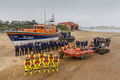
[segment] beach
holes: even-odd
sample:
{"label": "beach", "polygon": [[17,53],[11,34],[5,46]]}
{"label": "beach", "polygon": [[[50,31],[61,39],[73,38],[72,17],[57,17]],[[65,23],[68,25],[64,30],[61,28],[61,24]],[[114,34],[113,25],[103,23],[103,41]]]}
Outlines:
{"label": "beach", "polygon": [[[110,51],[109,53],[102,55],[101,55],[97,53],[93,53],[93,55],[90,55],[87,59],[81,60],[76,58],[66,57],[65,56],[64,61],[60,61],[58,71],[59,69],[58,73],[56,72],[52,73],[52,67],[50,67],[50,73],[47,73],[47,70],[43,75],[43,64],[41,67],[41,74],[36,73],[34,76],[34,74],[31,76],[28,71],[27,76],[24,77],[24,65],[23,63],[25,59],[28,55],[23,56],[15,57],[15,50],[14,45],[10,40],[6,34],[0,34],[0,80],[120,80],[120,42],[120,33],[104,32],[98,32],[80,31],[75,31],[71,33],[73,37],[74,36],[75,36],[75,40],[81,40],[79,41],[85,40],[83,41],[88,40],[89,43],[94,40],[92,39],[97,36],[104,37],[109,37],[111,38],[111,42],[109,47]],[[58,51],[54,49],[53,54],[59,55]],[[76,42],[74,41],[69,43],[72,45]],[[49,52],[45,52],[45,54],[49,54]]]}

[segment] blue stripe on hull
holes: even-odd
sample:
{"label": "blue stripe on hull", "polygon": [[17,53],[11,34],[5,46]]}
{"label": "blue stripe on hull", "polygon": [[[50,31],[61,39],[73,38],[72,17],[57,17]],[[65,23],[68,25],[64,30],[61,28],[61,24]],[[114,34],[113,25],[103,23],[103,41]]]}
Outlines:
{"label": "blue stripe on hull", "polygon": [[41,39],[53,38],[54,36],[54,38],[60,36],[58,35],[50,36],[38,35],[28,35],[16,34],[8,34],[9,37],[11,41],[17,41],[28,40]]}

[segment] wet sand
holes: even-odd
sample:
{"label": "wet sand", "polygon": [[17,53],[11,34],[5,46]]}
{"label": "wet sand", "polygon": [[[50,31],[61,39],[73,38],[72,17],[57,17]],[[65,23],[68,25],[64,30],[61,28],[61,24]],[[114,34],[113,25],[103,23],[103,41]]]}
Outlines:
{"label": "wet sand", "polygon": [[[111,41],[109,49],[110,49],[110,52],[106,54],[102,55],[101,55],[97,53],[93,53],[93,55],[90,55],[87,59],[81,60],[76,58],[72,58],[70,57],[64,58],[64,62],[60,61],[59,66],[59,70],[58,74],[57,72],[52,73],[52,66],[50,69],[50,73],[47,73],[43,74],[43,66],[42,64],[41,71],[41,75],[37,73],[35,75],[33,74],[32,76],[28,74],[25,78],[24,75],[24,68],[23,64],[24,60],[28,55],[16,57],[15,56],[14,46],[6,34],[0,34],[0,80],[120,80],[120,33],[116,33],[100,32],[79,31],[76,31],[71,33],[73,34],[71,35],[75,36],[76,40],[88,40],[89,42],[93,40],[94,37],[98,36],[107,37],[111,37]],[[53,53],[58,55],[58,51],[54,50],[56,51],[52,51]],[[76,42],[74,41],[75,42],[70,42],[70,44],[74,44]],[[47,51],[46,54],[49,54]]]}

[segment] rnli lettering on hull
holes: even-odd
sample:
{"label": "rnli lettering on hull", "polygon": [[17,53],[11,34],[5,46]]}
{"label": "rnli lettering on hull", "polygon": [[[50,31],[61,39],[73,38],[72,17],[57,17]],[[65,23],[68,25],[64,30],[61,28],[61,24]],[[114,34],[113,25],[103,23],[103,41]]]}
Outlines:
{"label": "rnli lettering on hull", "polygon": [[34,39],[34,36],[23,36],[24,39]]}

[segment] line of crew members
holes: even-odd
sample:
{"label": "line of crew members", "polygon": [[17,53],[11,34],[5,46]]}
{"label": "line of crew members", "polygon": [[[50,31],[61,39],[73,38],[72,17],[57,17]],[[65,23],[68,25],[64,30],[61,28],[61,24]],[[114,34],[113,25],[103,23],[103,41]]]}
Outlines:
{"label": "line of crew members", "polygon": [[26,42],[23,46],[22,42],[20,46],[16,44],[15,47],[15,55],[16,57],[20,55],[18,54],[23,55],[27,55],[29,52],[29,55],[32,50],[34,54],[37,53],[41,53],[41,50],[46,51],[44,52],[49,51],[50,53],[51,50],[50,50],[52,46],[52,51],[53,49],[54,51],[56,47],[56,50],[57,50],[63,46],[66,45],[68,45],[68,41],[64,40],[60,41],[61,40],[54,41],[56,40],[51,40],[48,42],[44,41],[46,42],[43,41],[37,44],[36,45],[33,41],[33,44],[31,41],[28,45]]}
{"label": "line of crew members", "polygon": [[100,36],[96,37],[93,39],[94,43],[94,46],[99,46],[100,41],[100,37],[98,37]]}
{"label": "line of crew members", "polygon": [[27,57],[24,61],[25,72],[24,76],[26,76],[28,71],[30,72],[30,75],[32,75],[32,70],[34,70],[34,74],[36,74],[37,69],[40,75],[41,73],[41,64],[43,64],[44,69],[43,73],[47,72],[46,71],[47,68],[48,73],[50,73],[49,69],[51,64],[53,69],[52,72],[53,70],[53,74],[55,69],[58,73],[58,66],[59,60],[56,54],[54,56],[51,51],[49,55],[45,55],[45,54],[42,50],[40,54],[39,52],[39,55],[36,56],[35,53],[34,55],[32,51],[30,55],[28,56],[30,57]]}
{"label": "line of crew members", "polygon": [[83,47],[88,46],[88,40],[84,41],[77,40],[76,43],[77,47]]}

